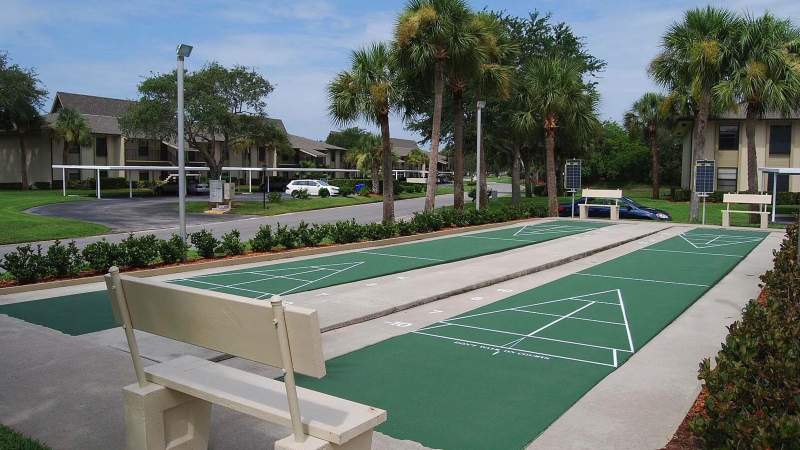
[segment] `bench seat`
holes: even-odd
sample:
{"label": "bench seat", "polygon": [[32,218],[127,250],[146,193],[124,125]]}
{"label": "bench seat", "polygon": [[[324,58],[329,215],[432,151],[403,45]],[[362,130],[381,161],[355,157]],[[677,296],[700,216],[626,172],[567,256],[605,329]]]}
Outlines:
{"label": "bench seat", "polygon": [[[266,421],[291,427],[291,421],[284,383],[235,368],[187,355],[165,362],[149,366],[144,369],[148,380],[176,391],[262,419]],[[386,411],[299,387],[297,391],[304,430],[307,434],[334,444],[343,444],[386,421]]]}

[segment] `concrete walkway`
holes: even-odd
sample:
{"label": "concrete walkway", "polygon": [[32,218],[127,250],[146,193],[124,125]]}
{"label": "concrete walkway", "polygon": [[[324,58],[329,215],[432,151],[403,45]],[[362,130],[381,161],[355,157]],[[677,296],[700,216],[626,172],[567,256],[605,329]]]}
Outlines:
{"label": "concrete walkway", "polygon": [[[121,387],[134,381],[129,355],[117,345],[125,341],[119,328],[102,340],[97,334],[73,337],[0,315],[0,358],[3,374],[0,378],[0,421],[59,449],[122,448],[124,439]],[[781,235],[773,234],[728,276],[684,314],[717,319],[717,324],[703,322],[710,328],[717,328],[716,334],[695,334],[703,327],[682,316],[646,346],[622,368],[604,380],[540,437],[544,440],[551,431],[560,437],[557,444],[535,448],[585,448],[577,445],[593,439],[591,448],[598,448],[598,442],[656,442],[676,428],[697,390],[696,367],[702,355],[712,355],[724,335],[724,326],[738,316],[738,308],[750,297],[758,275],[769,267],[771,249],[777,247]],[[459,263],[436,266],[439,274],[429,273],[431,268],[294,295],[286,299],[318,308],[322,322],[328,324],[349,320],[393,302],[399,305],[437,292],[425,276],[444,277],[443,283],[469,284],[478,280],[484,270],[505,272],[564,259],[602,241],[617,242],[624,236],[637,236],[654,224],[624,224],[605,228],[610,231],[582,239],[576,236]],[[662,228],[657,234],[544,271],[456,295],[322,334],[326,358],[337,356],[495,301],[597,264],[685,231],[686,227]],[[269,448],[275,440],[290,434],[288,430],[219,408],[213,408],[212,448]],[[665,363],[661,354],[650,355],[654,347],[675,348],[673,332],[680,338],[691,332],[692,345],[680,347],[699,354],[686,356],[687,365],[670,370],[656,370]],[[606,410],[590,406],[587,411],[595,416],[579,417],[581,429],[553,430],[598,391],[625,398],[627,403],[612,400]],[[379,435],[373,447],[381,449],[420,449],[420,445]],[[277,376],[276,370],[234,358],[223,363],[268,376]],[[153,360],[180,351],[172,344],[161,342],[146,351]],[[678,401],[653,404],[650,392],[685,392]],[[653,409],[652,417],[662,417],[662,424],[629,422],[640,416],[643,404]],[[610,425],[601,419],[602,414],[616,414],[620,423],[603,437],[602,430]],[[642,360],[656,369],[646,378],[630,367]],[[622,445],[618,448],[655,448],[665,444],[665,440],[657,445]],[[409,329],[390,325],[398,321],[413,324]],[[607,385],[620,375],[624,384]],[[378,306],[365,304],[372,299]],[[730,284],[728,290],[716,292]]]}
{"label": "concrete walkway", "polygon": [[[234,229],[240,230],[242,241],[253,237],[261,225],[274,225],[278,223],[285,225],[293,226],[302,221],[309,223],[327,223],[353,219],[362,224],[382,221],[382,202],[364,204],[300,212],[271,216],[228,216],[224,221],[202,222],[188,221],[187,232],[195,232],[204,228],[214,233],[217,237]],[[127,230],[134,230],[135,235],[153,234],[160,238],[167,238],[172,234],[177,232],[177,209],[166,203],[161,203],[156,206],[175,216],[172,220],[158,220],[156,229],[143,229],[133,226],[139,221],[140,213],[131,213],[128,225],[119,225]],[[118,218],[118,214],[107,210],[121,207],[116,203],[121,200],[101,200],[97,201],[66,203],[65,208],[80,204],[81,208],[89,204],[101,206],[88,215],[80,219],[90,221],[98,216],[110,214]],[[424,210],[425,197],[395,201],[395,213],[398,218],[410,217],[414,213]],[[75,238],[76,243],[80,249],[90,243],[105,239],[111,242],[118,242],[127,237],[130,232],[126,231],[84,238]],[[453,194],[436,196],[437,206],[453,205]],[[0,258],[22,244],[18,243],[0,246]],[[53,241],[39,241],[45,250]],[[137,202],[142,201],[135,199],[127,202]],[[65,243],[73,239],[64,239]]]}

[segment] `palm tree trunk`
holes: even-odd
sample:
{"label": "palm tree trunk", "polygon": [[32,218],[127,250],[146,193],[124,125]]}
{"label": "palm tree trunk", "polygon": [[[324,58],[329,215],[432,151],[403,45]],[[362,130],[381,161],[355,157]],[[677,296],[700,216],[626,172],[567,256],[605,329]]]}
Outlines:
{"label": "palm tree trunk", "polygon": [[[754,105],[748,104],[746,112],[745,128],[747,143],[747,169],[748,193],[755,193],[758,191],[757,170],[757,157],[755,141],[755,132],[757,113]],[[756,214],[749,214],[750,224],[759,223],[759,216]],[[759,211],[759,205],[751,205],[751,211]],[[772,195],[778,195],[774,191]]]}
{"label": "palm tree trunk", "polygon": [[650,139],[651,151],[652,165],[651,169],[652,173],[652,199],[659,199],[660,195],[660,184],[659,180],[660,162],[659,148],[657,140],[657,132],[654,126],[650,131]]}
{"label": "palm tree trunk", "polygon": [[464,155],[463,151],[464,125],[465,119],[463,105],[463,92],[457,89],[453,91],[453,115],[454,149],[454,178],[453,182],[454,186],[454,208],[458,210],[463,210],[464,204],[464,186],[463,182],[464,176]]}
{"label": "palm tree trunk", "polygon": [[382,159],[383,181],[384,188],[383,191],[383,222],[392,222],[394,219],[394,180],[392,174],[392,167],[393,157],[391,149],[389,122],[388,114],[379,116],[382,141]]}
{"label": "palm tree trunk", "polygon": [[514,143],[513,146],[512,159],[513,157],[512,166],[512,205],[519,205],[521,199],[520,184],[520,148],[519,144]]}
{"label": "palm tree trunk", "polygon": [[440,140],[440,133],[442,113],[443,91],[444,87],[443,60],[437,59],[435,66],[434,89],[434,106],[432,122],[431,143],[429,162],[425,208],[425,211],[432,211],[435,207],[435,198],[437,185],[438,151]]}
{"label": "palm tree trunk", "polygon": [[692,185],[691,187],[692,193],[690,201],[690,221],[695,222],[699,220],[699,199],[694,190],[694,173],[697,161],[702,157],[705,158],[705,131],[710,109],[710,95],[706,94],[700,100],[694,126],[692,148],[692,163],[691,167],[692,175]]}
{"label": "palm tree trunk", "polygon": [[370,175],[372,187],[372,192],[375,194],[380,194],[380,184],[379,177],[380,163],[379,159],[374,155],[371,160],[370,166],[370,170],[371,174]]}
{"label": "palm tree trunk", "polygon": [[555,145],[556,117],[550,113],[545,122],[545,142],[546,154],[547,176],[548,207],[549,215],[553,217],[558,216],[557,189],[555,166]]}
{"label": "palm tree trunk", "polygon": [[21,186],[21,190],[26,190],[29,188],[28,169],[28,157],[27,150],[25,145],[24,134],[21,130],[18,133],[19,146],[20,154],[20,166]]}

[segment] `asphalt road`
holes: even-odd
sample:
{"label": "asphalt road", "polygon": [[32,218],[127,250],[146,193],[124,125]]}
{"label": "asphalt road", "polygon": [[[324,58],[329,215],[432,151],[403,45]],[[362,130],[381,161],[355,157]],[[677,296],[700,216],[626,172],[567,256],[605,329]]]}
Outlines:
{"label": "asphalt road", "polygon": [[[175,205],[177,199],[106,199],[60,204],[60,208],[52,209],[57,205],[48,205],[47,215],[56,215],[105,224],[116,230],[110,234],[74,239],[79,248],[102,239],[112,242],[118,242],[127,237],[130,232],[137,234],[154,234],[160,238],[167,238],[177,231],[178,214]],[[221,217],[198,214],[190,214],[187,221],[187,232],[191,233],[204,228],[212,232],[218,237],[234,229],[240,230],[242,240],[251,239],[260,226],[266,224],[274,225],[278,223],[291,226],[303,221],[310,223],[327,223],[355,218],[358,223],[370,223],[382,220],[382,202],[283,214],[274,216],[254,216],[226,215]],[[408,217],[424,209],[425,197],[395,201],[395,214],[397,218]],[[453,205],[453,194],[437,196],[436,206]],[[0,257],[13,250],[22,243],[0,246]],[[45,250],[53,241],[41,241],[42,246]],[[42,213],[42,207],[36,207],[31,212]],[[52,214],[58,210],[62,214]]]}

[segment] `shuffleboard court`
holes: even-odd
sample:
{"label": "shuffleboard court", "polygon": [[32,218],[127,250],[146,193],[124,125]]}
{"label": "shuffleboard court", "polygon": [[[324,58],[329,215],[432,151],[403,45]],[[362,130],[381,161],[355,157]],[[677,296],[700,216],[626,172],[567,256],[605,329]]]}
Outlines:
{"label": "shuffleboard court", "polygon": [[[549,221],[540,223],[399,245],[374,248],[289,262],[172,280],[173,283],[253,298],[266,299],[274,295],[285,295],[347,283],[496,253],[612,225],[608,222]],[[96,291],[0,306],[0,313],[58,330],[71,335],[79,335],[117,327],[105,291]]]}
{"label": "shuffleboard court", "polygon": [[528,444],[596,384],[621,365],[723,277],[766,237],[767,233],[696,229],[530,290],[328,361],[326,379],[301,378],[303,386],[388,410],[390,419],[377,430],[399,439],[411,439],[433,448],[454,449],[519,449]]}

